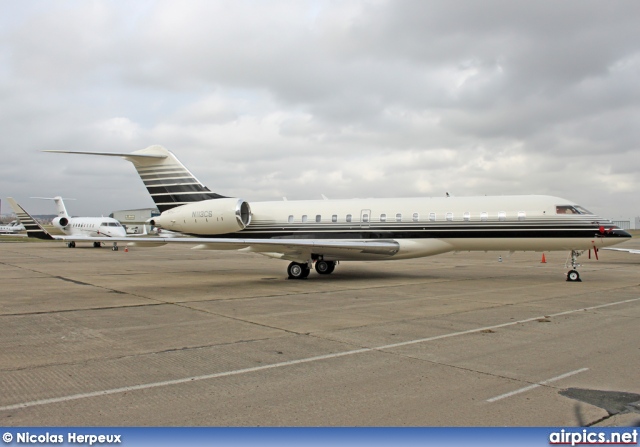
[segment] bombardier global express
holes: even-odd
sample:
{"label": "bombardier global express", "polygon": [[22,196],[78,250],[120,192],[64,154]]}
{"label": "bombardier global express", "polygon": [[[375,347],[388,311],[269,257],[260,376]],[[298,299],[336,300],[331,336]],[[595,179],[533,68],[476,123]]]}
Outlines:
{"label": "bombardier global express", "polygon": [[242,250],[290,261],[287,271],[290,279],[306,278],[314,265],[319,274],[331,274],[339,261],[362,260],[392,260],[416,258],[454,251],[570,251],[571,269],[567,274],[567,281],[580,281],[577,258],[582,252],[621,243],[632,236],[611,222],[566,199],[540,195],[421,198],[317,200],[249,202],[241,198],[224,196],[209,190],[167,149],[158,145],[130,153],[79,152],[75,151],[45,151],[122,157],[132,163],[161,213],[152,223],[160,228],[187,234],[193,238],[138,238],[132,245],[160,245],[166,243],[194,244],[196,249],[221,250]]}

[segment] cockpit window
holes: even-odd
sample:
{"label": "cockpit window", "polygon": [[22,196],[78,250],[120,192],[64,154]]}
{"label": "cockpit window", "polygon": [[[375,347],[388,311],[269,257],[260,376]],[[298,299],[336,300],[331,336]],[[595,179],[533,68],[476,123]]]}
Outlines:
{"label": "cockpit window", "polygon": [[594,214],[582,207],[577,205],[573,206],[574,205],[559,205],[561,206],[556,206],[556,213],[559,214]]}
{"label": "cockpit window", "polygon": [[580,213],[581,214],[593,214],[592,212],[588,210],[583,207],[576,205],[575,207]]}

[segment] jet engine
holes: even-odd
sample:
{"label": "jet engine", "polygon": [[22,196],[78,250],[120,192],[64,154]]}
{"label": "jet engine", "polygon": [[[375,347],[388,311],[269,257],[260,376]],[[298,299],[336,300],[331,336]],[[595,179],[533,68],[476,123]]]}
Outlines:
{"label": "jet engine", "polygon": [[66,227],[69,223],[69,222],[68,218],[64,217],[57,217],[52,220],[52,224],[56,227],[58,228],[62,228]]}
{"label": "jet engine", "polygon": [[151,224],[164,229],[196,235],[214,235],[232,233],[245,229],[251,223],[251,209],[247,201],[237,198],[220,198],[191,203],[176,207],[165,211],[159,216],[150,221]]}

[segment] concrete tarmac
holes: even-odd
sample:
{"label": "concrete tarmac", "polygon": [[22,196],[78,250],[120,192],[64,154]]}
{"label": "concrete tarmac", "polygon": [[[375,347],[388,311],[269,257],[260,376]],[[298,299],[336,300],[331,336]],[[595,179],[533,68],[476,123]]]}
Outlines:
{"label": "concrete tarmac", "polygon": [[[81,243],[73,250],[60,243],[1,242],[0,247],[0,426],[17,426],[537,426],[630,425],[639,423],[640,403],[640,255],[601,250],[599,261],[581,256],[581,283],[565,282],[567,252],[545,253],[547,263],[541,263],[541,253],[453,253],[422,259],[391,262],[344,262],[328,277],[312,272],[308,280],[286,280],[286,262],[238,252],[193,251],[184,247],[138,248],[113,252],[108,247],[97,249]],[[605,405],[595,396],[605,393],[620,405]],[[640,240],[633,239],[620,247],[640,248]]]}

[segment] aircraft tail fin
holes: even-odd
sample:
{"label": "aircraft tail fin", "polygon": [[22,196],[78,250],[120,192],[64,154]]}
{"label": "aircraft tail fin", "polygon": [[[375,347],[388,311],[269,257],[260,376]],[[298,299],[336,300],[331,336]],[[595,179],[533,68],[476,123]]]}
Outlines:
{"label": "aircraft tail fin", "polygon": [[67,153],[122,157],[133,164],[160,212],[185,204],[210,199],[225,198],[225,196],[212,192],[195,177],[175,156],[172,152],[159,145],[155,145],[130,153],[118,153],[67,151],[48,150],[43,152]]}
{"label": "aircraft tail fin", "polygon": [[[50,198],[48,197],[33,197],[31,198],[38,199],[49,200],[53,200],[55,203],[58,215],[58,217],[64,217],[68,219],[70,217],[67,211],[63,201],[63,197],[58,196]],[[74,199],[66,199],[69,200],[76,200]]]}
{"label": "aircraft tail fin", "polygon": [[49,240],[54,239],[30,214],[12,198],[8,196],[7,200],[8,200],[16,215],[25,227],[28,237]]}

